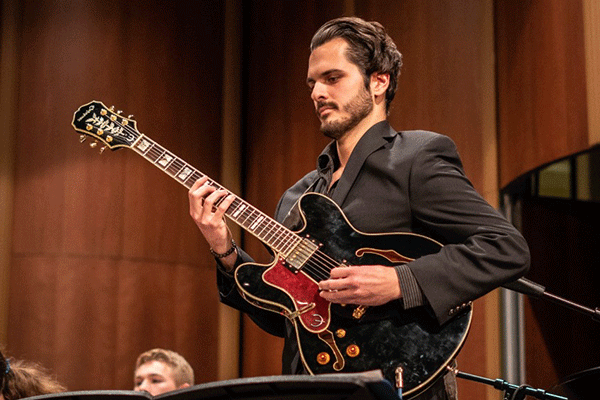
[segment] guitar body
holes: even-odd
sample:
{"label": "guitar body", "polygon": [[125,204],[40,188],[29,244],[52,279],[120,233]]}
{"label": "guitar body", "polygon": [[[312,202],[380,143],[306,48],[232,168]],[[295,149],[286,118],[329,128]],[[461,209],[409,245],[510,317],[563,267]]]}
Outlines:
{"label": "guitar body", "polygon": [[[422,392],[444,372],[447,365],[458,353],[467,335],[472,315],[470,308],[442,326],[422,307],[406,311],[396,302],[378,307],[367,307],[362,317],[358,318],[352,315],[357,307],[350,305],[343,306],[330,303],[319,296],[318,281],[314,274],[289,268],[283,257],[277,257],[271,265],[247,263],[237,269],[235,276],[238,287],[244,297],[257,306],[286,315],[295,326],[300,353],[305,367],[312,374],[340,372],[358,372],[381,369],[388,380],[394,383],[397,368],[402,367],[404,388],[402,396],[411,396]],[[422,256],[438,252],[442,245],[424,236],[408,233],[380,234],[364,234],[353,228],[337,205],[321,194],[307,193],[300,200],[300,209],[305,225],[298,233],[321,246],[306,264],[313,268],[324,260],[325,268],[331,268],[331,260],[335,260],[335,266],[350,265],[394,265],[407,262]]]}

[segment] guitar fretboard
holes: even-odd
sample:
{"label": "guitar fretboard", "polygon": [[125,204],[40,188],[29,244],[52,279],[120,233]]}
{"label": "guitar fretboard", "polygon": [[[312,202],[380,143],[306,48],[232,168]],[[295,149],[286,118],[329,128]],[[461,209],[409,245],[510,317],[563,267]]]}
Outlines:
{"label": "guitar fretboard", "polygon": [[[226,212],[227,217],[258,238],[285,258],[289,256],[301,244],[302,238],[231,192],[209,177],[207,183],[219,190],[226,190],[230,195],[234,196],[234,200]],[[190,189],[195,182],[206,175],[144,135],[142,135],[134,142],[133,150],[187,188]]]}

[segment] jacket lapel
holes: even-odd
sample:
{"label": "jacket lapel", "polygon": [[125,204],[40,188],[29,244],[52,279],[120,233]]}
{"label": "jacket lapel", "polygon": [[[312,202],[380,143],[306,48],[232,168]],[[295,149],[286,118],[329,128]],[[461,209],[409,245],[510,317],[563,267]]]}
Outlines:
{"label": "jacket lapel", "polygon": [[388,143],[390,138],[398,134],[392,128],[387,121],[382,121],[369,129],[358,142],[351,155],[345,168],[343,173],[338,182],[332,198],[338,205],[342,206],[349,192],[365,162],[368,156]]}

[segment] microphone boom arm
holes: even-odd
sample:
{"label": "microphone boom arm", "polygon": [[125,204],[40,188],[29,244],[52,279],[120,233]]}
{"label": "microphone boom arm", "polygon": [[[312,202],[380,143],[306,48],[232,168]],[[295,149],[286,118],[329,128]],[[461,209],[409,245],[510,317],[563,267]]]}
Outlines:
{"label": "microphone boom arm", "polygon": [[532,297],[545,299],[573,310],[587,315],[597,322],[600,322],[600,308],[596,307],[595,309],[590,308],[558,296],[547,292],[545,287],[529,280],[525,278],[519,278],[518,280],[502,285],[504,288],[518,292]]}

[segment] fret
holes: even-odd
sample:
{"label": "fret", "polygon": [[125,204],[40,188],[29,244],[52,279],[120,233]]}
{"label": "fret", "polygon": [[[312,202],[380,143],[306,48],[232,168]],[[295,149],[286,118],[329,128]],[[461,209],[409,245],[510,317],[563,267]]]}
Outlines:
{"label": "fret", "polygon": [[164,170],[166,170],[170,164],[175,158],[174,156],[169,153],[169,152],[165,151],[159,156],[155,162],[156,165],[160,167]]}
{"label": "fret", "polygon": [[164,149],[155,143],[147,150],[144,156],[153,163],[156,164],[157,160],[167,151]]}
{"label": "fret", "polygon": [[265,217],[261,215],[250,225],[249,229],[250,229],[255,232],[257,226],[261,223],[264,218]]}
{"label": "fret", "polygon": [[138,150],[139,150],[140,154],[145,155],[145,154],[153,145],[150,141],[144,138],[141,138],[136,144],[134,148]]}
{"label": "fret", "polygon": [[282,242],[284,239],[283,235],[279,235],[275,237],[277,238],[276,239],[273,243],[273,247],[279,248],[279,246]]}
{"label": "fret", "polygon": [[269,221],[267,220],[268,221],[263,221],[259,227],[257,228],[261,228],[255,231],[258,236],[263,236],[263,233],[266,227],[267,228],[269,225]]}
{"label": "fret", "polygon": [[175,177],[177,172],[181,169],[181,165],[182,161],[178,158],[175,157],[169,164],[165,169],[172,177]]}
{"label": "fret", "polygon": [[239,207],[237,207],[235,211],[232,214],[232,218],[237,219],[242,212],[247,208],[247,205],[242,203]]}
{"label": "fret", "polygon": [[239,219],[239,221],[243,226],[247,228],[246,222],[247,222],[249,218],[251,218],[255,211],[253,208],[251,208],[249,213],[244,214],[243,213],[241,217],[244,217],[242,221],[242,219]]}
{"label": "fret", "polygon": [[185,162],[183,162],[182,160],[178,160],[176,161],[181,161],[182,164],[180,168],[179,164],[178,162],[176,166],[174,162],[173,165],[176,168],[178,168],[174,174],[173,175],[174,177],[178,177],[181,172],[183,171],[186,166]]}
{"label": "fret", "polygon": [[154,144],[150,147],[152,148],[147,149],[145,153],[143,154],[145,158],[149,160],[150,162],[155,163],[158,158],[164,151],[155,151],[154,147],[158,147]]}
{"label": "fret", "polygon": [[177,176],[181,181],[185,181],[188,176],[194,171],[186,165],[178,174]]}

